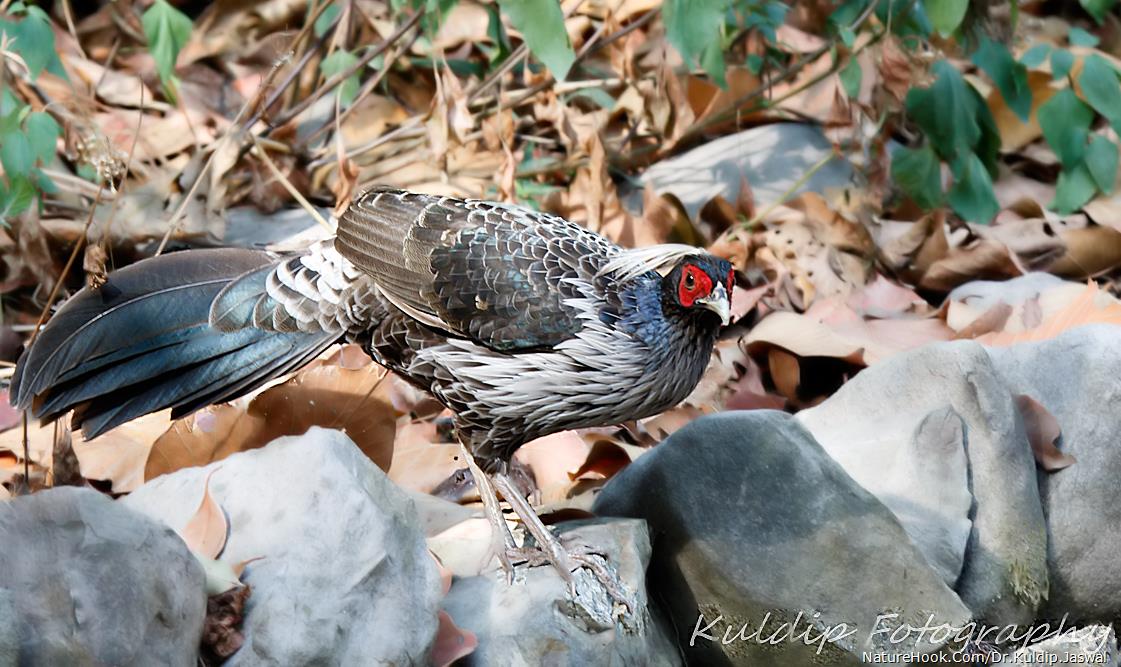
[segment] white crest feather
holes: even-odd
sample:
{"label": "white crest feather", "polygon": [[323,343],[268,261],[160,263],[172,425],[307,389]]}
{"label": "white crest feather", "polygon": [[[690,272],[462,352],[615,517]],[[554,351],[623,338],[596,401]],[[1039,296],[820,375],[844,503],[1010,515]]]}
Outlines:
{"label": "white crest feather", "polygon": [[627,280],[635,278],[651,270],[661,272],[671,267],[683,258],[693,255],[699,255],[705,253],[702,249],[692,246],[681,244],[664,244],[653,246],[624,250],[616,255],[606,264],[600,270],[597,275],[601,276],[613,272],[618,280]]}

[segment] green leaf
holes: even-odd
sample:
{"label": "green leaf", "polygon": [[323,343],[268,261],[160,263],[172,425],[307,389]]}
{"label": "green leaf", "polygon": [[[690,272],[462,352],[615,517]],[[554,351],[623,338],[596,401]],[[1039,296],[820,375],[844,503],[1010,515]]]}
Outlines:
{"label": "green leaf", "polygon": [[935,30],[945,37],[951,36],[961,23],[969,6],[969,0],[924,0],[923,4],[927,14]]}
{"label": "green leaf", "polygon": [[332,25],[342,10],[337,3],[333,3],[323,11],[315,22],[313,29],[316,37],[322,37]]}
{"label": "green leaf", "polygon": [[142,24],[148,43],[151,54],[155,60],[160,78],[166,85],[173,77],[176,61],[179,53],[190,37],[192,26],[191,20],[184,14],[164,0],[156,0],[142,15]]}
{"label": "green leaf", "polygon": [[21,175],[9,175],[10,186],[6,189],[0,188],[0,218],[6,218],[18,215],[29,208],[35,194],[34,188],[28,179]]}
{"label": "green leaf", "polygon": [[1015,60],[1004,45],[994,41],[986,36],[981,39],[980,46],[973,56],[972,61],[986,73],[997,86],[1010,109],[1024,122],[1028,122],[1032,105],[1032,96],[1027,77],[1027,68]]}
{"label": "green leaf", "polygon": [[1116,128],[1121,126],[1121,86],[1117,74],[1106,60],[1097,54],[1093,54],[1084,59],[1083,68],[1079,76],[1079,82],[1087,102],[1100,114],[1108,119]]}
{"label": "green leaf", "polygon": [[[339,49],[322,60],[320,66],[321,72],[328,78],[342,73],[355,65],[358,61],[357,56],[343,49]],[[360,84],[360,79],[357,73],[343,80],[337,89],[340,99],[340,104],[345,107],[352,102],[357,94]]]}
{"label": "green leaf", "polygon": [[1094,117],[1093,110],[1079,99],[1071,89],[1067,88],[1056,94],[1038,109],[1038,118],[1046,141],[1055,151],[1064,167],[1068,169],[1079,163],[1084,155],[1090,125]]}
{"label": "green leaf", "polygon": [[712,43],[721,41],[725,12],[730,4],[729,0],[665,0],[662,11],[668,40],[679,51],[686,63],[690,65],[698,60]]}
{"label": "green leaf", "polygon": [[854,57],[850,57],[848,62],[844,68],[839,72],[839,76],[841,84],[849,98],[855,99],[859,94],[862,81],[862,69],[859,64],[858,60]]}
{"label": "green leaf", "polygon": [[564,24],[564,17],[558,0],[500,0],[499,4],[501,8],[521,34],[531,52],[547,67],[557,81],[561,81],[565,79],[575,59],[575,55]]}
{"label": "green leaf", "polygon": [[989,174],[980,158],[974,154],[968,154],[958,161],[954,170],[955,182],[948,194],[948,201],[955,212],[965,220],[981,224],[988,224],[999,211],[999,205],[996,199]]}
{"label": "green leaf", "polygon": [[32,152],[36,158],[46,163],[53,157],[56,151],[56,142],[61,133],[61,128],[50,114],[43,112],[30,113],[26,121],[26,130]]}
{"label": "green leaf", "polygon": [[1096,135],[1086,150],[1085,163],[1099,190],[1106,194],[1112,192],[1116,181],[1119,159],[1118,145],[1104,136]]}
{"label": "green leaf", "polygon": [[57,194],[58,188],[54,181],[38,168],[33,168],[31,171],[32,181],[36,188],[43,193],[50,194]]}
{"label": "green leaf", "polygon": [[752,74],[758,75],[762,70],[764,63],[763,57],[757,54],[751,54],[747,56],[746,65]]}
{"label": "green leaf", "polygon": [[905,103],[907,112],[926,133],[939,155],[949,161],[972,150],[981,138],[981,129],[977,122],[969,87],[960,73],[948,61],[940,60],[931,69],[938,76],[931,88],[912,89],[908,92]]}
{"label": "green leaf", "polygon": [[940,205],[943,198],[941,168],[941,163],[930,146],[926,145],[918,149],[900,148],[892,155],[891,176],[901,189],[923,209],[931,209]]}
{"label": "green leaf", "polygon": [[31,6],[24,18],[17,23],[5,22],[3,28],[14,40],[14,49],[23,59],[27,65],[32,79],[37,78],[44,68],[54,70],[53,65],[58,62],[58,55],[55,49],[55,41],[49,18],[39,7]]}
{"label": "green leaf", "polygon": [[1102,23],[1106,14],[1113,6],[1117,0],[1079,0],[1082,6],[1099,24]]}
{"label": "green leaf", "polygon": [[34,157],[28,137],[22,132],[12,132],[0,137],[0,163],[9,177],[22,176],[27,174],[33,165]]}
{"label": "green leaf", "polygon": [[975,88],[968,86],[969,97],[972,102],[972,109],[981,131],[980,138],[973,150],[986,166],[991,177],[996,178],[1000,151],[1001,140],[999,130],[986,102]]}
{"label": "green leaf", "polygon": [[1088,202],[1094,195],[1097,189],[1094,179],[1088,167],[1084,163],[1080,163],[1072,170],[1064,169],[1060,174],[1057,182],[1055,198],[1048,207],[1062,214],[1068,214],[1078,210]]}
{"label": "green leaf", "polygon": [[1027,67],[1033,69],[1037,68],[1046,60],[1048,55],[1050,55],[1052,46],[1044,41],[1033,46],[1024,53],[1020,58],[1020,62]]}
{"label": "green leaf", "polygon": [[1074,63],[1074,56],[1068,51],[1064,49],[1053,49],[1051,56],[1051,65],[1053,80],[1058,80],[1066,77],[1069,73]]}
{"label": "green leaf", "polygon": [[721,40],[715,40],[702,52],[701,59],[701,65],[706,72],[721,89],[726,88],[727,84],[725,74],[725,63],[723,55],[723,48]]}
{"label": "green leaf", "polygon": [[1081,28],[1075,27],[1071,27],[1068,34],[1068,41],[1072,46],[1095,47],[1100,41],[1098,37]]}

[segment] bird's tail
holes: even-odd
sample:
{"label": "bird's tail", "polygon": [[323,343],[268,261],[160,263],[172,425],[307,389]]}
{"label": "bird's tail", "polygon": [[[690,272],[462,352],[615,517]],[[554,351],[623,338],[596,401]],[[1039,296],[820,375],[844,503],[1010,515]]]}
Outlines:
{"label": "bird's tail", "polygon": [[339,338],[338,332],[279,332],[250,327],[219,330],[209,325],[212,304],[228,285],[236,291],[264,289],[264,277],[279,260],[267,252],[240,249],[211,249],[169,254],[142,261],[113,273],[100,289],[82,289],[57,311],[18,362],[10,393],[13,404],[48,422],[74,409],[73,427],[92,437],[141,415],[171,407],[173,417],[181,417],[209,404],[231,400],[310,361]]}

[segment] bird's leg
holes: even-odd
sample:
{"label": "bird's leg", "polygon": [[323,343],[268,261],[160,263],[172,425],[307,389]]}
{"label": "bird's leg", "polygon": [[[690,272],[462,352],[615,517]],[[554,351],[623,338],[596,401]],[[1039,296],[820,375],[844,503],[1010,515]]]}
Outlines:
{"label": "bird's leg", "polygon": [[514,580],[514,567],[509,554],[516,550],[517,546],[509,527],[503,517],[497,496],[489,478],[479,467],[466,447],[461,442],[460,449],[477,489],[484,506],[484,512],[491,525],[491,537],[492,549],[506,574],[508,584],[512,584]]}
{"label": "bird's leg", "polygon": [[624,614],[635,611],[635,604],[625,592],[618,577],[597,554],[585,548],[568,551],[557,537],[546,527],[510,478],[505,473],[496,473],[494,477],[494,484],[503,495],[528,531],[534,538],[545,559],[552,564],[567,584],[571,593],[575,595],[576,581],[573,572],[581,567],[586,568],[603,587],[610,596],[625,607]]}

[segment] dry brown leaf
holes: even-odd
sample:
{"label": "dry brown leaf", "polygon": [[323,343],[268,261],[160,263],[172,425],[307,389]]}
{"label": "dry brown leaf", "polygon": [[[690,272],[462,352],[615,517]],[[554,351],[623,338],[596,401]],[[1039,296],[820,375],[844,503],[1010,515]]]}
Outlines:
{"label": "dry brown leaf", "polygon": [[463,657],[471,654],[478,646],[478,638],[473,632],[459,628],[445,610],[439,610],[438,615],[438,627],[430,657],[430,662],[437,667],[446,667]]}
{"label": "dry brown leaf", "polygon": [[1047,472],[1055,472],[1076,463],[1076,459],[1071,455],[1061,452],[1056,446],[1061,434],[1060,426],[1054,416],[1040,403],[1028,395],[1019,394],[1014,397],[1016,406],[1020,414],[1031,449],[1038,465]]}
{"label": "dry brown leaf", "polygon": [[604,479],[609,479],[632,462],[633,458],[638,452],[634,452],[620,444],[611,440],[601,439],[595,441],[584,463],[576,470],[568,474],[570,480],[574,481],[590,473],[597,475]]}
{"label": "dry brown leaf", "polygon": [[572,484],[569,472],[578,469],[588,458],[592,447],[577,431],[563,431],[536,439],[518,449],[514,458],[529,467],[540,490],[542,503],[550,503],[564,500]]}
{"label": "dry brown leaf", "polygon": [[992,332],[1003,331],[1013,311],[1013,306],[1002,302],[993,305],[979,317],[974,320],[967,326],[956,332],[954,339],[973,339]]}
{"label": "dry brown leaf", "polygon": [[460,458],[459,444],[438,442],[435,423],[429,421],[408,423],[399,429],[394,447],[393,460],[387,474],[392,481],[401,487],[423,493],[430,493],[454,473],[465,468],[466,464]]}
{"label": "dry brown leaf", "polygon": [[209,483],[216,469],[207,474],[204,484],[204,492],[197,510],[181,531],[180,536],[190,549],[200,556],[213,560],[217,559],[225,546],[229,528],[225,513],[209,492]]}
{"label": "dry brown leaf", "polygon": [[1101,291],[1094,282],[1090,281],[1080,294],[1065,307],[1051,315],[1045,317],[1040,325],[1034,328],[1017,331],[1002,331],[984,335],[976,339],[983,344],[1000,347],[1021,343],[1051,339],[1070,329],[1087,324],[1102,323],[1121,325],[1121,303],[1107,293]]}
{"label": "dry brown leaf", "polygon": [[241,632],[245,606],[251,593],[251,587],[248,585],[236,586],[225,592],[208,598],[205,622],[200,642],[200,650],[204,656],[208,656],[213,659],[204,664],[220,664],[240,649],[245,640]]}
{"label": "dry brown leaf", "polygon": [[773,347],[768,352],[767,358],[770,375],[778,392],[791,401],[798,401],[798,389],[801,383],[801,374],[799,362],[797,357],[777,347]]}
{"label": "dry brown leaf", "polygon": [[1037,113],[1040,106],[1046,102],[1064,86],[1054,85],[1050,72],[1028,71],[1028,86],[1031,91],[1032,107],[1028,122],[1023,122],[1007,105],[999,91],[995,88],[988,93],[987,102],[996,123],[1001,140],[1001,151],[1014,152],[1043,136]]}
{"label": "dry brown leaf", "polygon": [[261,392],[244,407],[242,403],[212,406],[178,422],[156,441],[148,458],[145,474],[147,479],[185,467],[204,465],[238,452],[260,447],[281,436],[304,434],[312,425],[343,430],[374,463],[385,469],[390,468],[397,415],[391,404],[390,385],[383,369],[371,363],[359,370],[344,368],[340,363],[340,354],[336,353],[327,359],[317,360],[300,371],[290,380]]}

